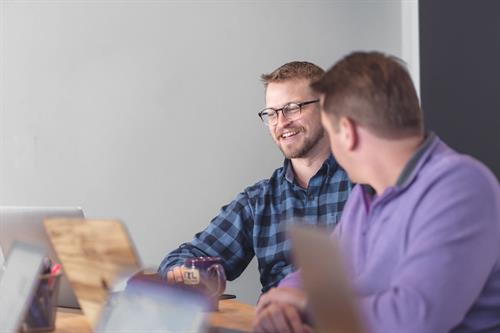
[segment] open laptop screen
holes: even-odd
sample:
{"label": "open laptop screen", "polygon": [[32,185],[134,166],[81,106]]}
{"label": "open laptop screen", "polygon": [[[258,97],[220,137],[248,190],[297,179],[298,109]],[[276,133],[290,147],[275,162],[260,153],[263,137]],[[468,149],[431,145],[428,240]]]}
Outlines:
{"label": "open laptop screen", "polygon": [[[113,332],[118,333],[133,332],[198,333],[207,332],[207,313],[209,306],[207,299],[199,295],[164,285],[144,281],[140,283],[136,282],[133,288],[128,288],[124,291],[110,296],[106,305],[101,313],[99,322],[96,328],[95,332]],[[130,315],[140,313],[140,316]]]}
{"label": "open laptop screen", "polygon": [[4,271],[0,278],[0,332],[13,333],[18,331],[25,314],[30,301],[31,301],[38,277],[40,273],[45,252],[42,248],[27,244],[15,242],[6,261]]}
{"label": "open laptop screen", "polygon": [[[11,206],[0,206],[0,247],[6,257],[7,256],[15,240],[31,244],[41,246],[47,249],[48,256],[58,261],[56,254],[51,245],[43,224],[43,221],[48,218],[60,217],[77,218],[83,218],[84,216],[82,209],[78,207],[33,207]],[[63,275],[61,282],[57,305],[65,307],[78,308],[79,306],[78,302],[65,275]]]}

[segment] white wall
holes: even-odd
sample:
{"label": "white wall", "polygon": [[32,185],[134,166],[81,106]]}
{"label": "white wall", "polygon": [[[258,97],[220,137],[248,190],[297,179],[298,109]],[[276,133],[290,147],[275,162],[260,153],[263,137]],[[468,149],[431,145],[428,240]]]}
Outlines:
{"label": "white wall", "polygon": [[[120,218],[126,222],[145,264],[156,266],[167,252],[205,226],[221,207],[246,186],[270,175],[283,159],[255,114],[263,107],[263,90],[258,76],[292,60],[308,60],[328,68],[341,56],[352,50],[376,49],[402,56],[402,1],[53,1],[0,1],[0,205],[81,205],[89,217]],[[256,265],[254,261],[243,277],[228,287],[244,301],[255,302],[260,287]]]}

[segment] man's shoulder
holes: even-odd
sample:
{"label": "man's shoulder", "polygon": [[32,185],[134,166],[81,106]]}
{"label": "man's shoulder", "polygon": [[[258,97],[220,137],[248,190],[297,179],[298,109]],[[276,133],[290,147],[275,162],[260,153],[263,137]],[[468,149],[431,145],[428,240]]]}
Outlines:
{"label": "man's shoulder", "polygon": [[280,166],[280,168],[275,169],[270,178],[263,179],[258,181],[252,185],[245,188],[244,192],[250,197],[262,196],[268,194],[272,194],[279,190],[283,179],[284,168]]}
{"label": "man's shoulder", "polygon": [[[418,216],[425,216],[444,209],[451,214],[465,216],[469,213],[478,216],[489,216],[496,220],[500,217],[500,186],[495,176],[484,164],[472,157],[456,152],[450,148],[446,147],[433,154],[416,178],[416,185],[409,188],[412,197],[415,204],[413,208],[418,212]],[[481,220],[485,226],[492,226],[489,218]],[[465,226],[471,221],[463,221]],[[477,226],[479,218],[475,222]],[[449,218],[450,222],[455,219]]]}
{"label": "man's shoulder", "polygon": [[491,190],[496,192],[500,189],[498,181],[492,172],[481,162],[471,156],[459,153],[446,146],[445,148],[435,154],[432,157],[424,171],[425,177],[432,181],[443,184],[449,182],[450,185],[455,183],[462,188],[466,187],[470,189],[479,188],[483,190]]}

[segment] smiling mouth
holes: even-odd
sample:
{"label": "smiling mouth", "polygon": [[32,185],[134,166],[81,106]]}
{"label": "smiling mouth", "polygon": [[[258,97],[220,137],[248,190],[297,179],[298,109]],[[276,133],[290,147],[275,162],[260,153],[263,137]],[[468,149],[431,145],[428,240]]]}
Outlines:
{"label": "smiling mouth", "polygon": [[296,135],[301,131],[297,129],[298,130],[288,131],[287,131],[283,133],[280,135],[280,139],[286,139]]}

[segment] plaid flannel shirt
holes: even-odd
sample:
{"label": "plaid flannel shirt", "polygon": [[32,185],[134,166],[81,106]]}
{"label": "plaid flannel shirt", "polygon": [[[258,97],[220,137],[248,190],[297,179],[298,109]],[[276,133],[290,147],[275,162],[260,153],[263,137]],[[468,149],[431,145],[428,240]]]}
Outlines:
{"label": "plaid flannel shirt", "polygon": [[160,276],[164,277],[169,269],[177,265],[182,265],[186,258],[198,256],[220,256],[228,280],[233,280],[241,274],[255,254],[257,258],[263,292],[278,284],[281,279],[294,270],[290,257],[291,243],[286,237],[286,229],[288,225],[297,223],[323,226],[331,231],[340,219],[341,213],[352,186],[345,172],[331,155],[323,164],[319,171],[311,178],[307,189],[301,188],[294,180],[293,170],[290,160],[285,159],[284,166],[274,171],[270,179],[263,180],[247,188],[230,203],[222,208],[219,213],[210,223],[206,229],[196,234],[191,242],[182,244],[179,248],[169,253],[161,263],[159,269]]}

